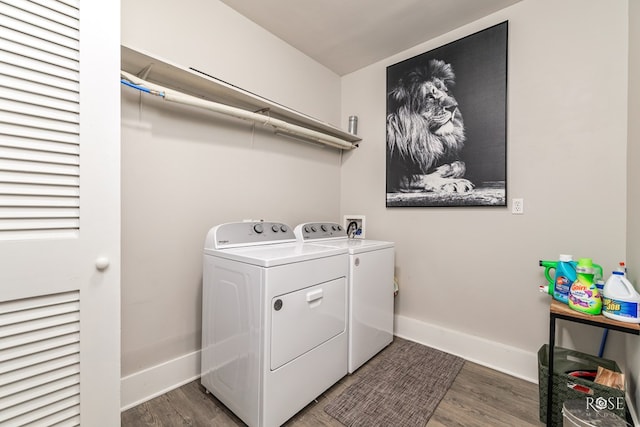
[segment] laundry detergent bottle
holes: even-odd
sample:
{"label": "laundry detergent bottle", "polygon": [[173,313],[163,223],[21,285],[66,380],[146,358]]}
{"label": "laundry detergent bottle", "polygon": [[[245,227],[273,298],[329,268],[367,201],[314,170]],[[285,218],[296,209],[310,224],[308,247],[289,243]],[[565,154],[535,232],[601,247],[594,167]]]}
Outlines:
{"label": "laundry detergent bottle", "polygon": [[607,317],[615,320],[632,323],[640,323],[640,295],[626,278],[624,264],[622,261],[617,270],[613,272],[605,284],[603,291],[603,301],[602,314]]}
{"label": "laundry detergent bottle", "polygon": [[570,287],[568,306],[577,311],[593,315],[601,314],[602,309],[602,301],[600,293],[595,282],[594,277],[602,277],[602,270],[601,266],[594,264],[590,258],[582,258],[578,260],[576,268],[577,278]]}
{"label": "laundry detergent bottle", "polygon": [[[545,276],[548,284],[540,286],[540,292],[547,293],[560,302],[567,304],[571,285],[577,278],[576,270],[577,262],[573,260],[572,255],[561,254],[558,261],[539,260],[539,265],[545,268]],[[551,269],[555,272],[553,279],[551,276]]]}

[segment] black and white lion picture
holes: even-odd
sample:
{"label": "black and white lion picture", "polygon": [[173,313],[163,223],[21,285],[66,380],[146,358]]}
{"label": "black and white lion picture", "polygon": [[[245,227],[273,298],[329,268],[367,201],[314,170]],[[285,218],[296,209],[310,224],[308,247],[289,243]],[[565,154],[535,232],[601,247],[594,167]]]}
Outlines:
{"label": "black and white lion picture", "polygon": [[473,190],[474,184],[465,178],[466,166],[460,158],[460,152],[466,140],[463,118],[457,102],[452,92],[455,82],[455,75],[451,64],[438,59],[431,59],[425,64],[417,66],[407,71],[389,91],[387,101],[386,137],[387,145],[387,192],[419,192],[466,193]]}

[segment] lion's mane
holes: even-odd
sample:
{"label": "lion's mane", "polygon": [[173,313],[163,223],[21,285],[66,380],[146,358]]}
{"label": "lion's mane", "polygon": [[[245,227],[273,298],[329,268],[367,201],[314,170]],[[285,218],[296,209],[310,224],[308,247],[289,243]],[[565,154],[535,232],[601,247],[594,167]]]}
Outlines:
{"label": "lion's mane", "polygon": [[389,93],[387,100],[387,191],[412,191],[411,186],[412,176],[427,174],[439,165],[457,159],[465,140],[464,123],[457,102],[449,90],[455,85],[455,75],[451,66],[443,61],[434,59],[429,61],[426,66],[419,66],[406,73]]}

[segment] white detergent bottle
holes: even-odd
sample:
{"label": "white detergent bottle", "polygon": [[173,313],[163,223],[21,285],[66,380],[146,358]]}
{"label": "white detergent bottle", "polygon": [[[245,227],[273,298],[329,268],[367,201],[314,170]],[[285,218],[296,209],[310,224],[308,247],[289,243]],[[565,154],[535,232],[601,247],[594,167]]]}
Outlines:
{"label": "white detergent bottle", "polygon": [[602,314],[607,317],[615,320],[632,323],[640,323],[640,296],[625,276],[625,264],[621,262],[619,268],[613,272],[605,284],[603,291],[603,303]]}

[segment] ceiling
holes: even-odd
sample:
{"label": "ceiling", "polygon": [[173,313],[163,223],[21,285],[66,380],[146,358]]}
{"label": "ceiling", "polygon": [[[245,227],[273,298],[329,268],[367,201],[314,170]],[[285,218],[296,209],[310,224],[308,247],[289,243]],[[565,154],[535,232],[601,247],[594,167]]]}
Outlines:
{"label": "ceiling", "polygon": [[521,0],[312,0],[220,0],[230,7],[339,75],[347,74],[438,36],[516,3]]}

